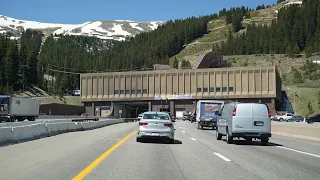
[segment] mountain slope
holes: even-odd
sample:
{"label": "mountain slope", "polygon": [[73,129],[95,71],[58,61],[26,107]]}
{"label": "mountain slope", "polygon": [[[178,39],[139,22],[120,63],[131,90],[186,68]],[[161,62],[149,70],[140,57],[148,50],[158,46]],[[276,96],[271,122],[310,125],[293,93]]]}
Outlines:
{"label": "mountain slope", "polygon": [[[228,37],[228,33],[232,26],[231,24],[226,25],[226,17],[224,16],[213,20],[209,22],[207,27],[208,29],[208,34],[198,39],[187,45],[185,49],[178,53],[176,56],[170,58],[170,61],[173,61],[174,57],[176,57],[180,62],[183,59],[187,60],[194,64],[199,55],[212,51],[213,44],[219,44],[223,41],[226,41]],[[243,20],[242,24],[245,28],[249,24],[266,24],[270,25],[274,19],[276,19],[279,11],[281,8],[289,6],[293,4],[301,5],[302,1],[300,0],[288,0],[265,9],[250,12],[251,17]],[[246,31],[246,28],[236,33],[233,33],[234,37]]]}
{"label": "mountain slope", "polygon": [[44,23],[33,21],[28,21],[11,18],[6,16],[0,15],[0,33],[10,32],[17,36],[21,35],[21,33],[27,29],[41,30],[47,37],[51,34],[74,35],[94,36],[103,39],[110,39],[117,40],[121,41],[128,37],[132,37],[142,32],[146,32],[157,29],[159,25],[165,24],[161,21],[143,22],[139,22],[124,20],[102,21],[91,21],[80,24],[64,24]]}

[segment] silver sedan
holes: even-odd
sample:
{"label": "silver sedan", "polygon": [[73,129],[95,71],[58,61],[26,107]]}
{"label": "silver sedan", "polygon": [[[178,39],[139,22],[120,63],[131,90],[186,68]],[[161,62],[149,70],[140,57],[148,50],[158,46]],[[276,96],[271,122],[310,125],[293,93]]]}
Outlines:
{"label": "silver sedan", "polygon": [[137,143],[142,141],[142,139],[148,138],[152,138],[165,139],[170,140],[170,143],[174,143],[174,126],[172,121],[168,113],[164,112],[145,112],[139,122],[136,139]]}

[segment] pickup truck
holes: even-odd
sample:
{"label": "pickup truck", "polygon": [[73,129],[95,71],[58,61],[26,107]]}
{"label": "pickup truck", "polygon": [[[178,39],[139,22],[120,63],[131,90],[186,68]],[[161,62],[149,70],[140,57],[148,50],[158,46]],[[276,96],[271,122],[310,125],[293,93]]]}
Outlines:
{"label": "pickup truck", "polygon": [[284,121],[289,122],[295,115],[291,113],[286,113],[283,115],[279,115],[275,116],[275,120],[278,121],[283,122]]}

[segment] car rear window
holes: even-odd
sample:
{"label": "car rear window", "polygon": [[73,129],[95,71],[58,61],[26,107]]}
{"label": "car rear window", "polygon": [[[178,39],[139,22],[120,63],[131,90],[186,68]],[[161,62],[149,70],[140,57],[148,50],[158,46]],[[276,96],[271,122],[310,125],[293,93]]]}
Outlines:
{"label": "car rear window", "polygon": [[252,104],[248,103],[241,103],[237,105],[236,106],[236,116],[244,117],[248,116],[252,116]]}
{"label": "car rear window", "polygon": [[148,119],[163,120],[169,120],[170,119],[168,115],[166,114],[144,114],[143,117],[143,119]]}
{"label": "car rear window", "polygon": [[264,104],[254,104],[253,107],[253,116],[256,117],[268,117],[268,107]]}

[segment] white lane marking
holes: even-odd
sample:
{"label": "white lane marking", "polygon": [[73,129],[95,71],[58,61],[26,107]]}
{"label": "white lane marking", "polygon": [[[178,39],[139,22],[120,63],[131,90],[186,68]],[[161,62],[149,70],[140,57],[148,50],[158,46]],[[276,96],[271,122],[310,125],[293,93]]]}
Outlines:
{"label": "white lane marking", "polygon": [[180,128],[182,128],[181,126]]}
{"label": "white lane marking", "polygon": [[231,160],[222,155],[218,153],[214,152],[214,154],[222,159],[227,162],[230,162]]}
{"label": "white lane marking", "polygon": [[185,131],[183,131],[181,132],[185,133]]}
{"label": "white lane marking", "polygon": [[320,158],[320,155],[318,155],[314,154],[301,151],[289,148],[280,146],[276,146],[279,148],[280,148],[292,151],[307,155],[309,155],[315,157]]}
{"label": "white lane marking", "polygon": [[195,141],[196,141],[196,139],[192,137],[190,138]]}

